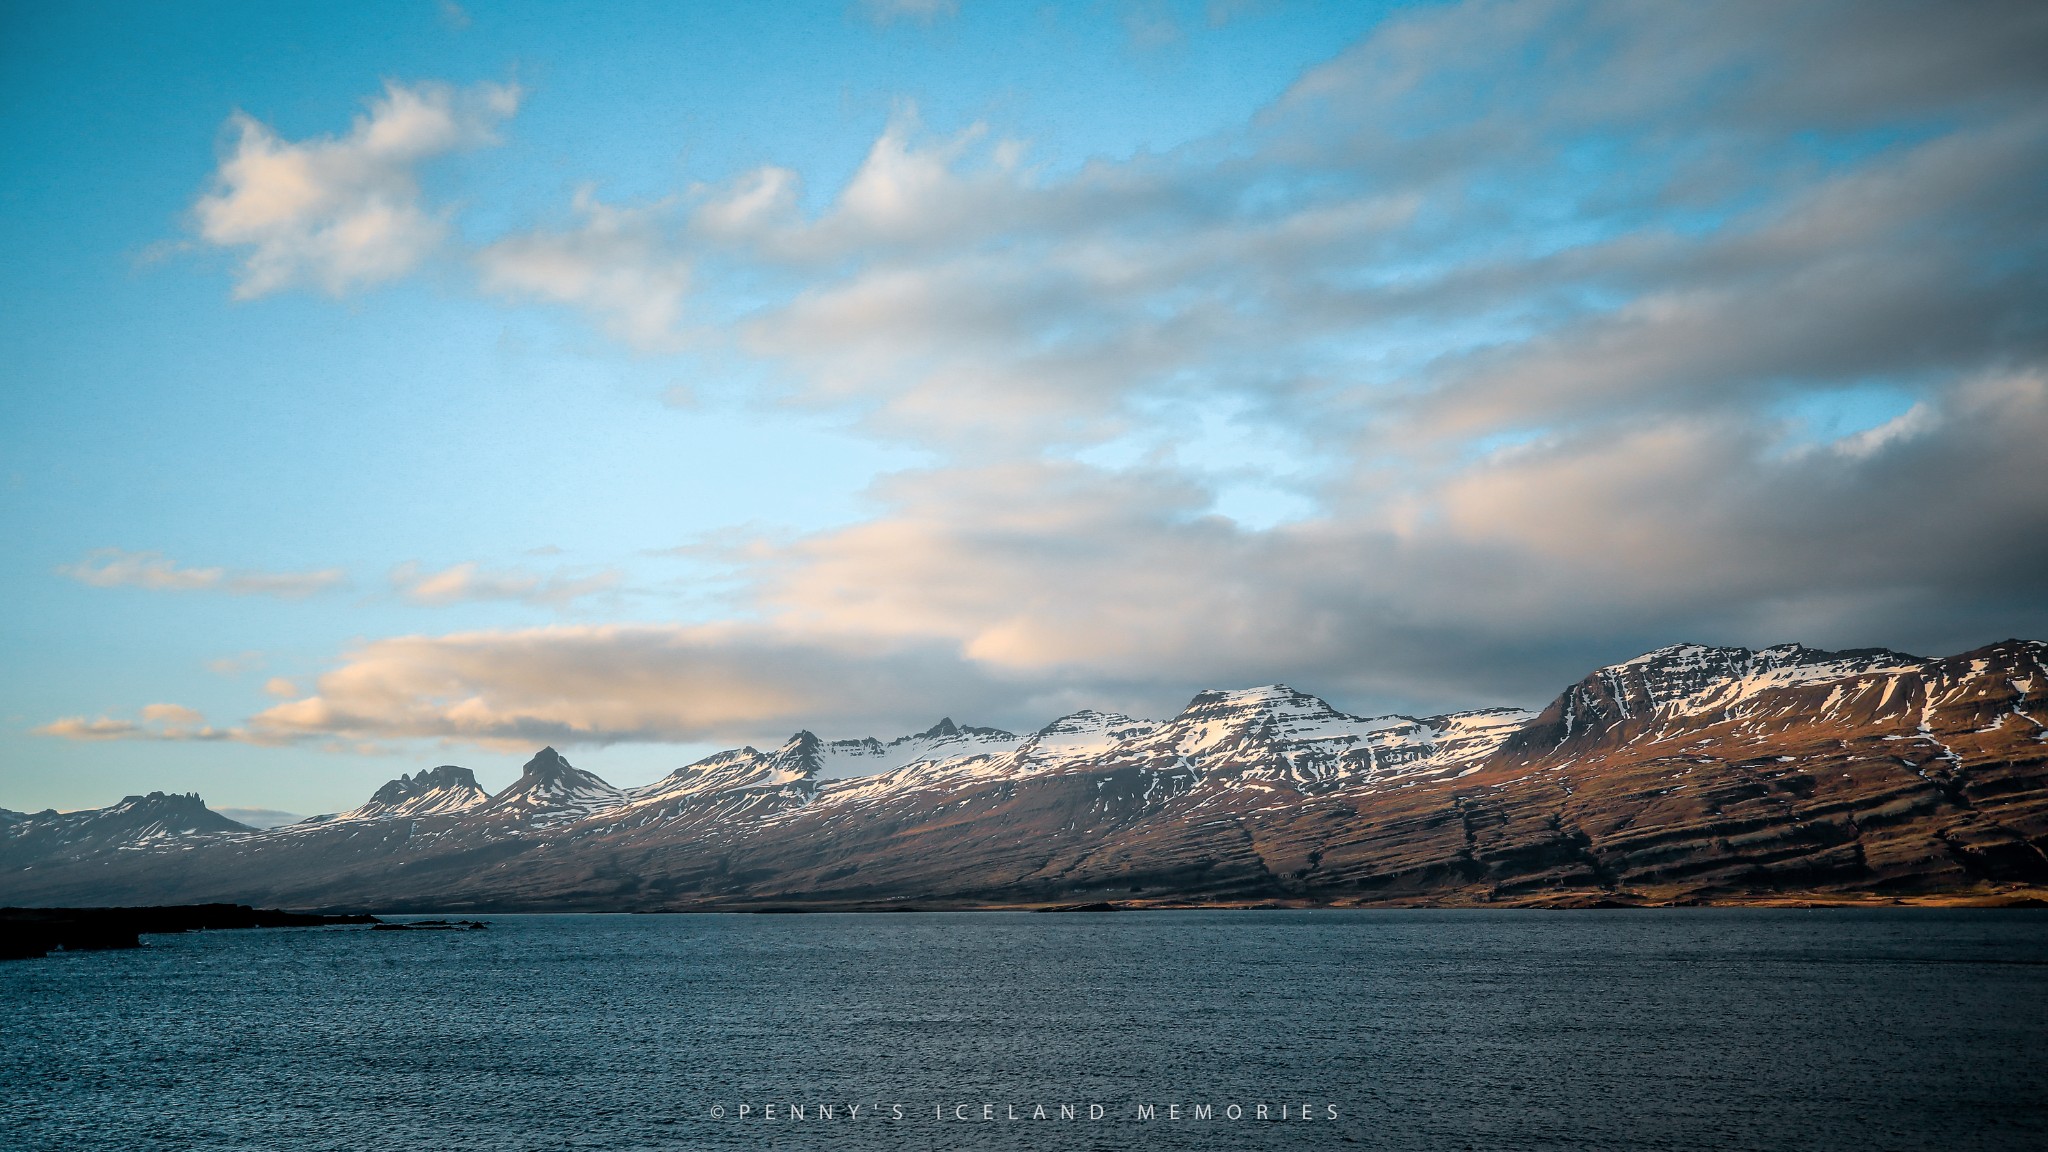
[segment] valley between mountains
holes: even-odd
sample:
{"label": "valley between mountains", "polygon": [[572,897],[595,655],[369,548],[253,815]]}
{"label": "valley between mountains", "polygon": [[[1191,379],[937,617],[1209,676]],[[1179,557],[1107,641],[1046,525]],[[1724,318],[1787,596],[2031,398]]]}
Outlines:
{"label": "valley between mountains", "polygon": [[1539,905],[1836,902],[2023,903],[2048,893],[2048,643],[2013,640],[1934,660],[1889,651],[1673,646],[1591,673],[1537,713],[1508,707],[1431,717],[1352,717],[1287,686],[1204,692],[1164,722],[1084,710],[1023,734],[944,722],[897,740],[826,741],[802,731],[774,750],[743,748],[708,757],[642,789],[620,790],[543,748],[508,789],[489,796],[464,767],[444,766],[393,779],[358,809],[259,832],[209,810],[196,795],[137,795],[105,809],[29,814],[0,810],[0,905],[89,905],[229,902],[274,907],[460,911],[1255,905]]}

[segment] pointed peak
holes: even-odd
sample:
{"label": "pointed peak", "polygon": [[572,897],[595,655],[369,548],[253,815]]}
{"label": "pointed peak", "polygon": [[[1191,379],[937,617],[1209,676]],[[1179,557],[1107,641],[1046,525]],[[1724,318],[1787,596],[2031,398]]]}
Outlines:
{"label": "pointed peak", "polygon": [[489,810],[495,812],[510,810],[533,815],[546,815],[567,812],[587,812],[595,807],[615,803],[624,795],[621,791],[593,773],[574,767],[552,747],[546,747],[527,762],[519,779],[489,799]]}
{"label": "pointed peak", "polygon": [[929,739],[935,739],[955,735],[959,732],[959,728],[950,717],[942,717],[942,719],[928,729],[917,734],[918,738]]}
{"label": "pointed peak", "polygon": [[789,738],[769,759],[789,770],[808,775],[816,771],[821,763],[823,743],[815,734],[807,730],[801,730]]}
{"label": "pointed peak", "polygon": [[527,774],[553,774],[573,767],[553,746],[546,746],[534,755],[523,767],[523,772]]}

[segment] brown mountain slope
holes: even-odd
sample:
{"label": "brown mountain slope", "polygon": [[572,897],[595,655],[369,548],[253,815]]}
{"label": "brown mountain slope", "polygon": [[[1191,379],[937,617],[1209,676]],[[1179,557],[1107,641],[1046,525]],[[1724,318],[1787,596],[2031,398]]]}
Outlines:
{"label": "brown mountain slope", "polygon": [[[1585,700],[1612,688],[1599,673],[1566,693],[1479,772],[1443,787],[1361,802],[1361,820],[1318,844],[1325,887],[1362,893],[1427,891],[1439,898],[1526,898],[1549,889],[1617,890],[1663,899],[1747,899],[1790,893],[1910,895],[1995,891],[1999,886],[2048,882],[2048,683],[2043,644],[2012,641],[1926,664],[1764,689],[1739,700],[1715,699],[1705,707],[1648,707],[1585,724]],[[1466,884],[1443,873],[1447,861]],[[1575,709],[1582,723],[1565,731]]]}

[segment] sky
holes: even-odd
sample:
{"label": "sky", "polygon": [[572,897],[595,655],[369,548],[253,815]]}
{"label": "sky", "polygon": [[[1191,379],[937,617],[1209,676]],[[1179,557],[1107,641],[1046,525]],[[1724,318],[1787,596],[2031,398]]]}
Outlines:
{"label": "sky", "polygon": [[1360,715],[1543,703],[1589,670],[1672,642],[1889,648],[1943,656],[2048,626],[2048,10],[2039,4],[1001,2],[46,4],[0,0],[0,531],[0,807],[79,809],[147,790],[200,791],[213,806],[335,812],[402,772],[453,761],[500,787],[542,743],[627,786],[731,745],[914,732],[942,717],[1027,730],[1082,706],[1169,717],[1197,690],[1285,682]]}

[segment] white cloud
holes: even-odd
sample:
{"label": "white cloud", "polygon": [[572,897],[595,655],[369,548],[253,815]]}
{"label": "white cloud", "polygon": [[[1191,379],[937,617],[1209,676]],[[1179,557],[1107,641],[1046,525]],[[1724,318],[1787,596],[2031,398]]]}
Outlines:
{"label": "white cloud", "polygon": [[[1177,709],[1194,690],[1283,680],[1356,708],[1422,711],[1502,703],[1537,705],[1590,666],[1685,637],[1762,645],[1792,639],[1839,647],[1878,643],[1943,652],[2048,621],[2039,606],[2039,541],[2048,531],[2048,473],[2022,468],[2048,436],[2048,385],[2037,375],[1979,379],[1940,431],[1865,457],[1826,452],[1774,457],[1768,433],[1713,415],[1534,443],[1412,492],[1417,507],[1252,532],[1203,511],[1209,494],[1170,471],[1108,471],[1071,463],[1012,462],[895,476],[874,493],[884,512],[868,522],[788,541],[744,540],[723,553],[753,588],[755,624],[611,625],[397,637],[364,644],[319,678],[316,695],[279,704],[249,721],[266,738],[374,741],[425,738],[493,744],[763,741],[805,726],[829,735],[891,734],[943,713],[987,723],[1032,725],[1084,704],[1149,715]],[[1989,589],[1976,616],[1953,607],[1960,580]]]}
{"label": "white cloud", "polygon": [[98,741],[132,738],[141,730],[133,722],[115,720],[105,717],[90,720],[80,715],[60,719],[32,730],[33,734],[82,741]]}
{"label": "white cloud", "polygon": [[[616,741],[772,737],[799,724],[878,733],[941,709],[1011,724],[1043,720],[1064,703],[1171,709],[1192,689],[1283,679],[1363,707],[1535,703],[1595,663],[1679,639],[1898,646],[1944,652],[2048,624],[2048,330],[2041,313],[2048,143],[2048,24],[2024,6],[1944,10],[1819,4],[1664,7],[1560,3],[1440,5],[1398,13],[1240,130],[1174,150],[1049,174],[979,128],[929,141],[901,114],[827,206],[807,215],[795,173],[773,166],[651,206],[613,207],[579,196],[573,227],[505,237],[480,257],[489,290],[578,307],[637,348],[677,347],[687,300],[727,300],[739,346],[773,367],[785,392],[931,450],[936,465],[878,483],[870,520],[794,539],[740,539],[724,552],[747,626],[647,624],[376,639],[341,657],[310,696],[271,707],[251,727],[280,738]],[[1784,453],[1776,405],[1789,393],[1871,387],[1922,397],[1914,410],[1820,450]],[[575,600],[574,579],[464,565],[395,580],[414,600]],[[1309,506],[1291,521],[1257,532],[1211,513],[1224,486],[1278,479]]]}
{"label": "white cloud", "polygon": [[1904,442],[1933,431],[1940,425],[1939,414],[1924,402],[1916,402],[1905,412],[1879,425],[1847,436],[1837,441],[1831,446],[1835,451],[1849,456],[1866,457],[1882,451],[1892,445]]}
{"label": "white cloud", "polygon": [[243,252],[236,295],[246,300],[297,285],[310,285],[335,295],[405,275],[443,241],[446,219],[425,205],[415,170],[423,162],[454,151],[493,143],[495,126],[515,112],[522,96],[516,86],[488,84],[462,89],[432,83],[409,86],[391,83],[345,136],[287,142],[268,126],[241,112],[230,121],[234,137],[214,176],[214,190],[202,197],[193,208],[199,234],[206,243]]}
{"label": "white cloud", "polygon": [[505,600],[565,608],[578,599],[616,590],[621,574],[610,570],[579,577],[556,574],[546,576],[522,570],[487,570],[470,561],[436,571],[426,571],[415,563],[403,564],[393,570],[390,577],[392,587],[410,601],[428,606],[476,601]]}
{"label": "white cloud", "polygon": [[692,276],[688,263],[667,237],[667,205],[623,209],[602,204],[588,188],[577,193],[573,207],[580,223],[566,231],[539,231],[509,236],[482,249],[477,256],[484,288],[496,294],[531,298],[580,308],[595,315],[609,332],[637,348],[652,351],[674,350],[682,345],[681,323]]}
{"label": "white cloud", "polygon": [[[299,572],[271,572],[210,567],[184,567],[154,551],[132,552],[112,547],[92,552],[84,561],[58,567],[57,572],[86,585],[103,588],[130,587],[161,591],[220,591],[235,595],[260,595],[294,600],[347,585],[347,575],[338,568]],[[239,670],[221,662],[216,660],[214,669],[226,675]]]}
{"label": "white cloud", "polygon": [[90,719],[83,716],[65,717],[31,730],[36,735],[84,742],[121,741],[277,743],[276,739],[255,735],[242,728],[219,729],[206,724],[204,715],[194,709],[174,704],[147,704],[141,711],[143,723],[103,716]]}
{"label": "white cloud", "polygon": [[727,626],[636,625],[553,628],[390,638],[369,643],[319,679],[317,695],[273,706],[252,719],[251,728],[281,740],[332,736],[369,741],[424,737],[494,744],[664,742],[749,738],[763,731],[781,735],[805,725],[829,728],[893,720],[907,725],[928,710],[985,711],[1010,693],[971,665],[913,645],[820,640],[764,629]]}

